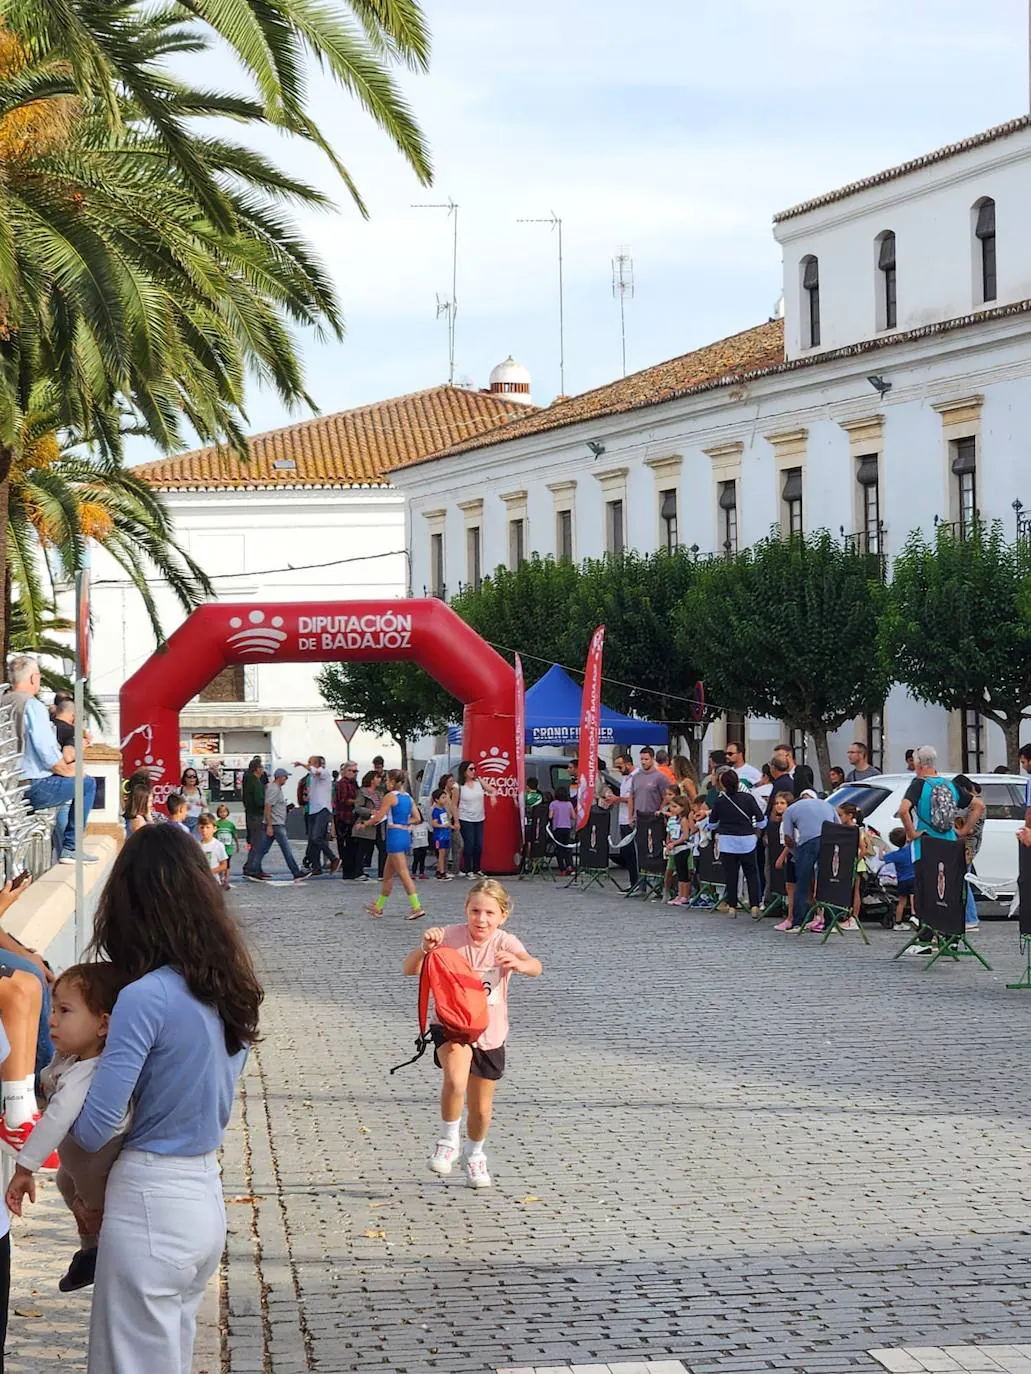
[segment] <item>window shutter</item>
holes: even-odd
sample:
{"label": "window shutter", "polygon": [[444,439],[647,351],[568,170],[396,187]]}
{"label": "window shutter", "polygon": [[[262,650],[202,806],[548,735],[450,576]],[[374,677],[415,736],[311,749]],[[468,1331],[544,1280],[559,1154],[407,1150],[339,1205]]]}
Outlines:
{"label": "window shutter", "polygon": [[896,242],[894,233],[887,233],[881,238],[878,262],[879,269],[883,271],[893,270],[896,266]]}
{"label": "window shutter", "polygon": [[859,484],[866,486],[876,484],[878,480],[878,455],[866,455],[860,458],[857,473],[857,480]]}
{"label": "window shutter", "polygon": [[952,466],[953,473],[957,475],[976,472],[976,440],[972,437],[956,441]]}
{"label": "window shutter", "polygon": [[726,511],[736,509],[736,484],[733,480],[721,484],[719,499],[719,505],[722,510]]}
{"label": "window shutter", "polygon": [[782,493],[783,500],[787,503],[801,500],[803,495],[802,474],[801,468],[793,468],[785,472],[785,481]]}
{"label": "window shutter", "polygon": [[814,257],[810,256],[805,260],[803,276],[803,287],[807,290],[813,290],[818,288],[819,284],[819,275],[818,260]]}
{"label": "window shutter", "polygon": [[660,513],[663,520],[668,521],[677,519],[677,492],[673,489],[662,492],[662,501]]}
{"label": "window shutter", "polygon": [[996,233],[995,220],[995,201],[987,200],[979,207],[976,229],[976,236],[980,239],[994,238]]}

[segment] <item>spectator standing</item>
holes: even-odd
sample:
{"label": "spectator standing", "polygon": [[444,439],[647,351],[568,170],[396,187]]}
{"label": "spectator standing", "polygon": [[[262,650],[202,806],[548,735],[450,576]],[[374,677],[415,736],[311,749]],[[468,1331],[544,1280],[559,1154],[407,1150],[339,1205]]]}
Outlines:
{"label": "spectator standing", "polygon": [[355,820],[355,803],[358,795],[357,764],[348,759],[343,765],[334,789],[333,800],[333,820],[341,866],[341,875],[346,881],[358,878],[357,863],[357,846],[352,834]]}
{"label": "spectator standing", "polygon": [[681,794],[693,802],[700,792],[700,780],[697,768],[689,757],[682,755],[675,755],[672,760],[672,767],[675,779]]}
{"label": "spectator standing", "polygon": [[794,895],[791,931],[796,932],[809,925],[811,888],[819,857],[820,840],[824,823],[839,824],[837,810],[829,802],[819,799],[807,788],[807,793],[791,804],[784,813],[782,825],[786,849],[794,863],[796,887]]}
{"label": "spectator standing", "polygon": [[321,876],[323,859],[328,866],[330,874],[335,874],[340,866],[340,859],[334,854],[327,837],[332,816],[333,788],[331,773],[323,756],[312,755],[306,763],[297,762],[294,766],[308,769],[308,821],[307,825],[308,843],[304,863],[313,876]]}
{"label": "spectator standing", "polygon": [[1031,744],[1026,744],[1021,747],[1019,755],[1020,766],[1023,771],[1029,775],[1025,783],[1025,828],[1031,828]]}
{"label": "spectator standing", "polygon": [[371,866],[377,838],[377,828],[371,819],[379,808],[380,798],[377,788],[379,775],[370,769],[362,778],[354,803],[354,821],[352,829],[352,838],[355,848],[354,873],[363,881],[368,882],[372,879],[366,871]]}
{"label": "spectator standing", "polygon": [[764,813],[756,799],[744,790],[736,769],[729,768],[721,774],[722,793],[716,799],[708,817],[708,829],[720,836],[720,857],[727,880],[725,900],[717,906],[718,911],[737,915],[741,874],[745,880],[751,914],[754,919],[760,918],[760,883],[757,859],[757,836],[766,824]]}
{"label": "spectator standing", "polygon": [[677,779],[670,763],[670,757],[667,750],[663,749],[659,749],[656,753],[655,758],[657,768],[666,778],[670,782],[676,783]]}
{"label": "spectator standing", "polygon": [[[981,788],[968,775],[958,774],[952,779],[962,792],[969,792],[973,798],[967,810],[957,811],[956,837],[965,840],[965,855],[968,874],[976,874],[975,861],[981,846],[986,816],[986,806],[981,795]],[[965,924],[967,931],[979,929],[979,924],[974,887],[968,882],[966,886]]]}
{"label": "spectator standing", "polygon": [[123,986],[111,1017],[106,1044],[82,1110],[72,1129],[73,1140],[86,1151],[98,1151],[116,1136],[131,1101],[134,1111],[123,1151],[111,1169],[99,1242],[90,1327],[88,1374],[162,1374],[191,1369],[197,1310],[224,1251],[226,1227],[218,1157],[240,1073],[257,1032],[262,992],[237,923],[230,915],[198,845],[172,826],[147,827],[130,838],[116,860],[99,904],[90,957],[108,961]]}
{"label": "spectator standing", "polygon": [[196,835],[200,817],[206,811],[206,805],[203,793],[199,785],[199,776],[196,768],[188,767],[182,774],[179,794],[186,801],[187,809],[185,820],[186,827],[192,835]]}
{"label": "spectator standing", "polygon": [[249,852],[243,871],[245,877],[257,877],[261,870],[261,861],[266,847],[264,843],[266,836],[265,805],[266,779],[260,756],[254,756],[250,762],[242,783],[242,795]]}
{"label": "spectator standing", "polygon": [[[627,752],[616,757],[613,764],[620,777],[620,783],[618,797],[618,823],[620,840],[626,840],[634,832],[634,826],[631,819],[631,808],[630,803],[633,779],[637,772],[631,753]],[[636,844],[632,841],[621,846],[617,852],[619,861],[627,870],[629,882],[628,894],[636,888],[639,881],[639,868]],[[610,806],[616,802],[616,797],[603,799],[603,804]]]}
{"label": "spectator standing", "polygon": [[[12,661],[10,669],[12,689],[8,696],[12,700],[16,732],[21,753],[20,774],[27,784],[27,800],[34,811],[69,806],[63,834],[58,837],[61,849],[60,863],[75,863],[75,761],[68,762],[58,743],[49,714],[38,698],[41,684],[39,664],[31,657],[19,656]],[[87,774],[83,780],[84,811],[83,830],[95,799],[96,781]],[[83,852],[81,858],[84,863],[97,863],[97,856]]]}
{"label": "spectator standing", "polygon": [[451,839],[450,860],[456,874],[462,872],[462,858],[464,843],[461,831],[459,815],[460,792],[454,774],[448,773],[441,778],[441,787],[444,791],[451,825]]}
{"label": "spectator standing", "polygon": [[130,779],[123,816],[126,838],[140,828],[153,822],[153,785],[148,775],[142,772],[135,775]]}
{"label": "spectator standing", "polygon": [[[649,745],[641,748],[639,768],[631,776],[627,804],[628,825],[639,829],[650,824],[661,811],[668,780],[656,767],[655,754]],[[640,886],[639,881],[629,892]]]}
{"label": "spectator standing", "polygon": [[905,751],[905,761],[907,771],[915,772],[915,750],[911,748]]}
{"label": "spectator standing", "polygon": [[463,868],[468,879],[485,877],[481,870],[486,799],[488,795],[496,801],[496,788],[491,780],[479,778],[475,764],[465,759],[459,766],[458,775],[459,796],[458,805],[459,823],[463,841]]}
{"label": "spectator standing", "polygon": [[253,881],[268,881],[270,876],[264,871],[263,860],[274,843],[278,844],[281,853],[295,881],[302,881],[311,875],[302,871],[294,856],[286,830],[288,807],[285,785],[290,775],[286,768],[278,768],[264,792],[265,799],[263,823],[263,835],[256,868],[252,873],[244,868],[244,876]]}
{"label": "spectator standing", "polygon": [[744,746],[740,743],[735,741],[728,741],[725,749],[727,765],[736,772],[740,781],[750,790],[762,783],[762,774],[760,770],[746,761]]}
{"label": "spectator standing", "polygon": [[829,771],[829,789],[832,793],[845,784],[846,777],[845,772],[840,766],[832,766]]}
{"label": "spectator standing", "polygon": [[868,747],[864,742],[856,741],[848,746],[847,754],[849,762],[852,766],[845,778],[846,783],[855,783],[880,775],[880,770],[870,765]]}
{"label": "spectator standing", "polygon": [[[940,775],[937,770],[937,751],[929,744],[917,748],[914,753],[915,778],[908,788],[898,811],[907,839],[911,844],[914,863],[921,861],[921,837],[957,840],[955,824],[957,813],[969,809],[973,799],[973,793]],[[935,935],[932,928],[922,925],[909,952],[919,954],[930,953]],[[921,918],[918,887],[916,916]]]}

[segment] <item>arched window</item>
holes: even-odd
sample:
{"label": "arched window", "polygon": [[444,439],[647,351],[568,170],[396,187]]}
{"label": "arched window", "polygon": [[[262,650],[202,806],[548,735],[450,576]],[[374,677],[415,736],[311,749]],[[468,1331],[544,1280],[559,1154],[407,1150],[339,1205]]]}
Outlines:
{"label": "arched window", "polygon": [[981,299],[984,304],[993,301],[997,298],[996,252],[996,208],[994,200],[990,198],[984,198],[975,207],[975,235],[979,245],[978,255],[979,259]]}
{"label": "arched window", "polygon": [[820,321],[819,269],[818,260],[814,255],[808,255],[802,260],[803,320],[804,347],[819,347],[821,336]]}
{"label": "arched window", "polygon": [[896,329],[897,323],[896,265],[896,240],[894,232],[886,231],[877,237],[877,265],[879,277],[878,284],[878,329],[883,330]]}

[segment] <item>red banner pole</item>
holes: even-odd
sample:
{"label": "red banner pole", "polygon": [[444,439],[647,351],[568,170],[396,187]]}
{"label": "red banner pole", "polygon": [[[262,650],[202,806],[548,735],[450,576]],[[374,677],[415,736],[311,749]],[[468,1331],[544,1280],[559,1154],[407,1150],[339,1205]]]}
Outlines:
{"label": "red banner pole", "polygon": [[590,642],[585,669],[578,753],[577,807],[576,830],[581,830],[587,824],[595,795],[598,773],[598,752],[600,740],[601,678],[605,626],[601,625],[595,631]]}

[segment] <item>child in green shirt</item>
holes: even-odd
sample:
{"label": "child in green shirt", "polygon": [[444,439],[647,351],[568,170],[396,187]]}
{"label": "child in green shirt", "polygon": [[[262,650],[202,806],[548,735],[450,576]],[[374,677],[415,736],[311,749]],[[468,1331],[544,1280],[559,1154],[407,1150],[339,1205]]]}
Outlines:
{"label": "child in green shirt", "polygon": [[228,868],[226,878],[227,885],[233,857],[238,848],[238,841],[237,828],[231,819],[228,806],[224,803],[217,806],[217,823],[215,829],[215,838],[221,842],[226,852],[228,863]]}

